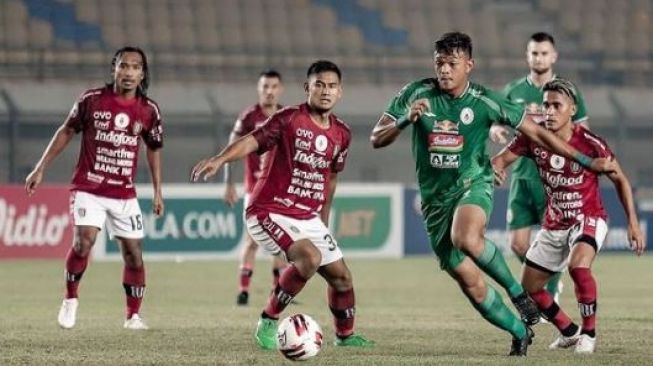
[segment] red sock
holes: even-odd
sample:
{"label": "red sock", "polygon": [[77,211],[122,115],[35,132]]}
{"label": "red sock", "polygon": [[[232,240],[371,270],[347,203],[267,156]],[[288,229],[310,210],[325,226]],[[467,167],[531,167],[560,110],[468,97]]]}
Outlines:
{"label": "red sock", "polygon": [[145,271],[143,266],[135,268],[125,265],[123,272],[123,285],[126,295],[126,311],[127,319],[130,319],[132,315],[139,312],[145,290]]}
{"label": "red sock", "polygon": [[570,318],[555,302],[550,293],[545,289],[541,289],[529,294],[536,304],[543,315],[557,327],[561,331],[565,330],[572,324],[572,320]]}
{"label": "red sock", "polygon": [[281,273],[284,271],[285,267],[280,267],[282,268],[273,268],[272,271],[273,276],[272,279],[272,288],[274,289],[278,286]]}
{"label": "red sock", "polygon": [[353,288],[343,292],[338,292],[334,287],[328,286],[328,298],[329,306],[334,318],[334,326],[336,330],[336,336],[343,338],[349,336],[353,333],[355,314],[355,297]]}
{"label": "red sock", "polygon": [[239,284],[239,291],[242,292],[248,292],[251,280],[251,278],[253,274],[253,270],[251,266],[249,265],[244,265],[240,267]]}
{"label": "red sock", "polygon": [[574,282],[576,295],[582,319],[582,332],[593,335],[595,330],[597,303],[597,289],[596,282],[589,268],[575,268],[569,271]]}
{"label": "red sock", "polygon": [[279,315],[292,300],[302,289],[306,285],[307,280],[303,278],[297,269],[294,265],[290,265],[285,268],[281,274],[278,285],[274,291],[270,296],[264,311],[270,318],[277,319]]}
{"label": "red sock", "polygon": [[81,278],[87,266],[89,260],[88,256],[84,257],[78,255],[72,246],[67,253],[65,265],[65,271],[66,291],[65,298],[69,299],[78,297],[78,289]]}

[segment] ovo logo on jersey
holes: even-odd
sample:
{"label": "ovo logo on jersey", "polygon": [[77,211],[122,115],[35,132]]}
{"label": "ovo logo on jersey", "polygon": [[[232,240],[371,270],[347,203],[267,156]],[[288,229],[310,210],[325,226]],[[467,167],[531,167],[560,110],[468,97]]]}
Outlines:
{"label": "ovo logo on jersey", "polygon": [[116,129],[122,130],[126,130],[126,128],[129,124],[130,120],[128,115],[124,113],[118,113],[115,117],[114,124]]}

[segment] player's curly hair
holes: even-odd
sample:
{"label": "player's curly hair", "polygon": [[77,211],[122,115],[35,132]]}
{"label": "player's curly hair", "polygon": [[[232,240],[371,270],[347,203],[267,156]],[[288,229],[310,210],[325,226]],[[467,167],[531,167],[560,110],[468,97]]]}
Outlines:
{"label": "player's curly hair", "polygon": [[470,58],[472,58],[472,41],[470,36],[464,33],[460,32],[449,32],[442,35],[439,39],[435,41],[434,48],[434,53],[453,55],[456,51],[460,52],[464,52]]}
{"label": "player's curly hair", "polygon": [[576,105],[578,102],[578,98],[577,94],[576,89],[573,83],[568,80],[560,78],[556,78],[546,83],[543,87],[543,92],[552,91],[560,93],[569,97]]}
{"label": "player's curly hair", "polygon": [[[150,77],[148,62],[145,53],[141,48],[133,46],[126,46],[119,49],[115,52],[111,62],[111,71],[115,70],[116,63],[118,60],[124,53],[131,52],[140,53],[143,63],[143,72],[144,76],[139,85],[137,89],[137,94],[142,96],[146,96],[149,85]],[[113,80],[106,86],[113,86],[114,82]]]}

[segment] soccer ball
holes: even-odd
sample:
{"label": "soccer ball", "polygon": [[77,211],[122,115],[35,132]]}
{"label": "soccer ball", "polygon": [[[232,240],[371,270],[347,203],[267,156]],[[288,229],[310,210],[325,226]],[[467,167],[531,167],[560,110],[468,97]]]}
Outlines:
{"label": "soccer ball", "polygon": [[323,340],[322,332],[318,323],[309,316],[305,314],[296,314],[283,319],[279,324],[277,330],[277,347],[283,356],[290,360],[297,361],[304,361],[317,355],[321,349]]}

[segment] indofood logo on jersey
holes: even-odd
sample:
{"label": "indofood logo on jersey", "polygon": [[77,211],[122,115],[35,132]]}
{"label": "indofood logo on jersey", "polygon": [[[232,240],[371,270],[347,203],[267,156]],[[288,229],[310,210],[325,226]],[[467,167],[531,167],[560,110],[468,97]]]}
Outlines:
{"label": "indofood logo on jersey", "polygon": [[99,130],[96,130],[95,140],[105,142],[111,143],[114,147],[119,147],[123,145],[132,146],[137,146],[138,142],[137,136],[133,136],[122,132],[111,131],[107,132]]}
{"label": "indofood logo on jersey", "polygon": [[555,188],[560,186],[565,187],[569,187],[582,184],[584,180],[584,175],[579,175],[575,177],[566,177],[561,174],[553,174],[547,171],[545,178],[547,182],[551,187]]}

